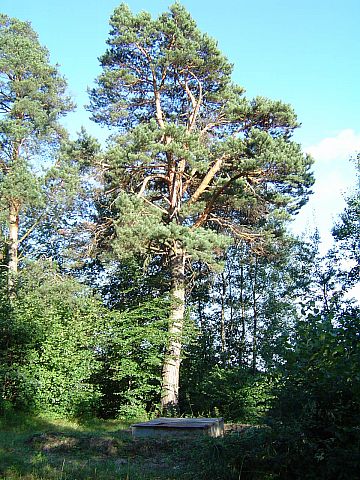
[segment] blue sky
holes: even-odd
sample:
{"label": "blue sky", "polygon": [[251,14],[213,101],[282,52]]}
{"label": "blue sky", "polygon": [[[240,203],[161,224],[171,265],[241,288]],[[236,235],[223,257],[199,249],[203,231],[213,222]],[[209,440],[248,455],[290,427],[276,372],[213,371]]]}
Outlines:
{"label": "blue sky", "polygon": [[[250,2],[243,0],[182,0],[202,30],[218,40],[219,47],[234,65],[234,81],[246,88],[249,97],[260,95],[282,100],[292,104],[302,125],[294,138],[317,159],[314,168],[317,181],[312,198],[294,223],[296,233],[318,226],[323,240],[323,252],[331,243],[330,229],[335,217],[344,207],[343,195],[350,192],[355,184],[355,170],[348,158],[360,150],[360,31],[358,27],[360,16],[360,0],[354,0],[254,0]],[[78,105],[78,111],[67,118],[66,124],[73,131],[84,125],[91,133],[105,137],[105,132],[88,120],[88,115],[82,107],[88,101],[86,91],[100,71],[97,58],[104,52],[110,14],[120,2],[115,0],[1,0],[1,12],[31,22],[42,43],[49,49],[52,61],[59,63],[61,72],[67,78],[70,91]],[[163,0],[129,0],[127,3],[133,11],[146,10],[155,15],[167,9],[170,2]]]}

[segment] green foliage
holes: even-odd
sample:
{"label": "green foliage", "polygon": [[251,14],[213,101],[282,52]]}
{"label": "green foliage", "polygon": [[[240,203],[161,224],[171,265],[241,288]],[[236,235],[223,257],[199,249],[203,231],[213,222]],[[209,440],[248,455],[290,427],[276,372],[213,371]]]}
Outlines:
{"label": "green foliage", "polygon": [[[155,20],[145,12],[135,15],[123,4],[112,15],[108,49],[101,59],[103,71],[90,94],[94,121],[120,129],[102,155],[98,143],[83,130],[75,141],[69,141],[59,124],[60,117],[73,107],[65,91],[66,85],[29,24],[0,14],[0,197],[1,247],[6,255],[10,207],[17,218],[21,214],[19,235],[22,258],[15,294],[9,299],[3,274],[0,278],[0,410],[6,420],[21,410],[84,418],[94,415],[138,420],[158,413],[163,363],[169,339],[168,329],[171,307],[169,291],[187,284],[188,313],[183,331],[182,386],[180,405],[183,414],[221,416],[232,421],[260,424],[266,416],[267,426],[249,428],[221,439],[197,441],[196,460],[189,451],[179,467],[185,478],[224,479],[348,479],[360,468],[360,387],[359,310],[343,300],[341,294],[359,279],[359,196],[356,190],[334,231],[340,249],[353,263],[346,279],[338,274],[333,255],[325,269],[316,257],[316,244],[291,240],[285,235],[285,223],[306,201],[313,179],[310,170],[312,161],[291,138],[298,121],[291,106],[264,98],[247,99],[242,88],[231,83],[232,67],[218,49],[215,41],[199,31],[187,11],[178,2]],[[73,441],[77,449],[95,452],[93,439],[55,432],[55,442]],[[62,470],[52,464],[52,478],[74,475],[92,479],[93,471]],[[33,162],[56,154],[56,160],[43,177],[34,170]],[[90,222],[94,213],[94,196],[100,178],[107,192],[97,198],[97,226]],[[96,258],[91,261],[84,254],[93,233],[97,244]],[[123,452],[121,440],[112,438],[104,447]],[[45,463],[42,450],[35,456],[25,455],[31,464]],[[12,477],[32,474],[23,461]],[[112,464],[109,470],[111,477],[130,474]],[[11,452],[2,447],[8,475]],[[92,290],[69,275],[69,271],[91,284]],[[186,273],[169,267],[177,254],[173,265],[186,265]],[[155,478],[179,478],[163,472]],[[58,259],[58,267],[41,256]],[[158,445],[143,444],[152,453]],[[108,479],[107,472],[93,477]],[[234,237],[241,240],[229,248]]]}
{"label": "green foliage", "polygon": [[10,149],[18,142],[25,140],[32,148],[39,149],[38,139],[46,136],[51,138],[61,130],[57,122],[59,117],[65,114],[73,106],[65,92],[66,82],[59,74],[56,67],[49,65],[49,55],[46,49],[40,45],[36,34],[29,23],[14,19],[1,14],[0,19],[0,69],[1,77],[0,81],[1,117],[0,139],[2,146],[2,155],[11,155]]}
{"label": "green foliage", "polygon": [[116,255],[147,252],[166,254],[177,241],[189,257],[214,265],[218,252],[229,244],[225,237],[237,236],[253,242],[262,234],[267,220],[269,228],[274,217],[285,219],[306,201],[308,190],[313,181],[310,171],[312,159],[302,153],[300,146],[290,140],[292,131],[299,125],[290,105],[260,97],[248,101],[244,96],[244,90],[231,82],[232,66],[218,49],[215,41],[200,32],[184,7],[176,3],[156,19],[143,12],[135,16],[124,3],[116,9],[110,20],[111,28],[107,51],[101,59],[103,72],[97,80],[97,87],[90,92],[92,113],[95,121],[120,128],[120,135],[113,136],[103,164],[106,190],[114,195],[109,200],[115,229],[106,231]]}
{"label": "green foliage", "polygon": [[280,478],[269,469],[274,451],[271,444],[271,433],[267,428],[259,427],[248,427],[238,433],[231,434],[223,438],[217,439],[209,438],[199,443],[197,450],[193,454],[197,461],[194,464],[194,469],[193,473],[194,477],[203,480],[211,479],[214,480],[238,480],[239,478],[249,480],[266,480]]}
{"label": "green foliage", "polygon": [[104,323],[101,334],[98,339],[98,359],[101,363],[101,369],[93,378],[93,382],[100,387],[102,395],[100,410],[100,414],[106,417],[117,416],[121,418],[140,418],[146,416],[149,411],[154,412],[157,408],[161,382],[161,367],[163,360],[163,352],[167,337],[166,331],[167,323],[167,302],[162,298],[146,301],[137,307],[121,312],[109,312]]}
{"label": "green foliage", "polygon": [[360,365],[360,350],[359,346],[360,318],[358,309],[348,308],[334,312],[320,313],[310,312],[305,320],[300,322],[297,331],[298,335],[294,348],[289,350],[281,382],[278,386],[276,398],[272,412],[272,418],[280,424],[274,430],[280,434],[284,428],[287,433],[291,449],[288,462],[288,469],[298,468],[295,478],[300,478],[300,469],[303,473],[303,478],[320,478],[325,479],[350,478],[354,469],[358,469],[360,464],[359,450],[360,438],[358,426],[360,419],[360,378],[358,373]]}
{"label": "green foliage", "polygon": [[168,279],[160,274],[161,266],[156,262],[148,263],[146,258],[134,257],[120,262],[108,261],[104,257],[101,263],[95,261],[80,273],[83,278],[87,277],[87,281],[102,297],[104,304],[101,326],[96,336],[97,347],[96,356],[100,366],[98,371],[92,378],[93,384],[100,386],[101,398],[98,414],[104,417],[141,418],[156,410],[159,399],[161,368],[167,336],[167,322],[169,306],[168,296],[164,293],[168,287]]}
{"label": "green foliage", "polygon": [[[45,146],[49,147],[57,142],[63,131],[58,122],[59,118],[73,108],[72,104],[66,94],[66,82],[59,74],[56,67],[49,65],[49,55],[46,49],[40,45],[36,34],[32,29],[29,23],[10,18],[5,15],[0,14],[0,126],[0,157],[2,176],[9,174],[8,184],[11,176],[15,176],[12,187],[13,192],[12,197],[24,204],[29,203],[32,195],[36,195],[36,181],[30,179],[31,174],[28,163],[30,155],[41,152],[46,154]],[[17,187],[23,180],[25,184],[24,191],[17,192]],[[11,193],[11,185],[4,190]],[[28,191],[32,192],[29,197]]]}
{"label": "green foliage", "polygon": [[178,467],[182,467],[183,457],[177,459],[176,454],[180,449],[179,442],[143,442],[135,441],[128,432],[129,422],[92,420],[84,422],[69,421],[49,415],[33,416],[13,412],[5,418],[0,418],[0,477],[9,480],[74,480],[111,480],[116,479],[127,480],[169,479],[169,470],[174,472],[173,478],[179,478]]}
{"label": "green foliage", "polygon": [[31,263],[22,273],[17,297],[10,307],[3,303],[1,314],[1,359],[0,366],[2,389],[1,400],[12,404],[15,408],[54,412],[69,415],[83,415],[94,411],[99,399],[98,389],[90,383],[90,377],[98,370],[99,365],[95,357],[95,334],[98,330],[102,308],[98,301],[87,290],[72,279],[59,275],[51,262]]}
{"label": "green foliage", "polygon": [[[121,264],[116,271],[111,265],[109,273],[91,266],[91,282],[96,286],[96,280],[106,306],[102,305],[91,290],[79,284],[72,278],[62,273],[49,262],[43,262],[29,264],[20,273],[16,302],[6,310],[6,292],[2,306],[2,320],[4,351],[0,362],[2,371],[11,381],[3,392],[4,404],[24,408],[75,415],[86,414],[92,412],[106,417],[143,418],[156,409],[159,397],[161,365],[166,337],[168,302],[161,292],[161,283],[154,267],[155,277],[144,277],[144,270],[136,261]],[[85,278],[86,270],[81,276]]]}
{"label": "green foliage", "polygon": [[211,230],[199,228],[194,231],[190,230],[187,226],[180,225],[173,221],[169,223],[162,221],[162,213],[155,207],[150,206],[140,198],[121,192],[117,197],[115,203],[118,218],[114,222],[114,229],[116,236],[116,242],[113,243],[113,251],[118,258],[123,259],[130,259],[134,254],[141,255],[145,255],[150,251],[162,251],[164,247],[171,246],[174,241],[181,239],[187,253],[191,256],[194,261],[201,260],[212,265],[214,264],[214,259],[211,253],[213,249],[223,249],[228,245],[229,241],[223,236]]}
{"label": "green foliage", "polygon": [[317,289],[315,274],[316,269],[313,258],[317,247],[308,242],[295,240],[282,235],[278,238],[270,237],[266,256],[258,255],[241,243],[228,249],[222,273],[210,273],[204,264],[199,263],[193,267],[193,285],[189,301],[191,305],[191,314],[198,329],[197,339],[186,350],[186,357],[184,361],[183,375],[187,378],[186,382],[200,382],[216,364],[226,368],[240,367],[251,368],[253,372],[260,371],[271,371],[283,362],[288,343],[293,338],[294,330],[299,314],[298,303],[313,295],[312,291]]}
{"label": "green foliage", "polygon": [[[231,65],[219,51],[215,41],[199,31],[187,11],[179,4],[172,5],[169,12],[164,13],[154,20],[146,11],[134,16],[126,5],[122,4],[114,12],[110,20],[111,30],[108,42],[109,48],[101,60],[105,72],[98,78],[98,88],[91,91],[93,118],[99,122],[129,128],[155,115],[153,101],[148,99],[154,94],[151,79],[152,72],[155,72],[157,84],[163,82],[164,106],[167,119],[180,120],[179,110],[184,114],[189,107],[189,101],[184,92],[180,91],[177,75],[182,79],[187,77],[187,72],[181,70],[191,64],[194,73],[193,84],[196,77],[203,80],[206,93],[205,102],[211,107],[212,103],[218,101],[218,94],[229,85],[229,76],[231,72]],[[150,61],[143,60],[145,50]],[[128,90],[132,90],[131,100],[127,94]],[[168,48],[172,38],[172,48]]]}
{"label": "green foliage", "polygon": [[263,420],[264,416],[269,408],[272,397],[272,385],[271,378],[265,374],[261,374],[253,375],[249,369],[243,367],[223,368],[216,366],[207,373],[203,373],[203,378],[196,383],[193,378],[186,378],[186,384],[181,386],[183,390],[182,395],[183,399],[181,405],[185,412],[197,416],[223,416],[227,422],[233,421],[243,423],[251,423],[255,424]]}
{"label": "green foliage", "polygon": [[89,164],[95,160],[99,154],[100,147],[97,141],[82,128],[75,140],[63,138],[56,153],[53,164],[48,167],[39,181],[41,182],[41,194],[43,201],[41,205],[34,205],[23,215],[20,227],[20,233],[22,237],[20,247],[22,255],[34,259],[45,257],[50,258],[57,262],[62,271],[73,273],[85,263],[88,258],[84,258],[89,249],[90,234],[84,226],[89,225],[94,209],[94,201],[96,187]]}

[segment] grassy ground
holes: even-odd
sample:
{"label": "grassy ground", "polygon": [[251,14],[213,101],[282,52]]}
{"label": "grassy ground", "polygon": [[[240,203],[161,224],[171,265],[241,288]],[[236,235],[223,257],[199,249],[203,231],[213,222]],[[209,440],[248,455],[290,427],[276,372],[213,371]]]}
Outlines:
{"label": "grassy ground", "polygon": [[194,469],[197,463],[196,452],[198,441],[182,440],[134,440],[131,436],[128,424],[117,421],[93,421],[86,423],[79,423],[43,417],[13,416],[0,420],[0,480],[146,480],[185,480],[196,479]]}

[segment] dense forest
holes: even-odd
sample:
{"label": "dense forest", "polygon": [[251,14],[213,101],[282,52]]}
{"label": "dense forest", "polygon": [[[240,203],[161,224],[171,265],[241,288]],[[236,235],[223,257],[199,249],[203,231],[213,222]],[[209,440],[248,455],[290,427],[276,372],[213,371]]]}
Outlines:
{"label": "dense forest", "polygon": [[186,10],[177,2],[156,19],[144,12],[135,15],[123,4],[112,14],[106,50],[100,59],[102,71],[89,95],[88,110],[94,122],[109,128],[108,141],[103,145],[84,130],[78,133],[65,130],[61,119],[75,108],[58,66],[51,65],[49,55],[29,23],[0,14],[0,358],[0,415],[12,412],[55,415],[68,418],[143,419],[160,415],[224,417],[226,421],[258,426],[248,437],[233,437],[222,445],[224,459],[231,457],[234,468],[241,472],[245,461],[258,464],[268,475],[245,478],[355,478],[360,464],[360,307],[348,292],[358,283],[360,263],[360,157],[353,158],[358,174],[356,191],[347,198],[347,207],[332,228],[336,246],[323,258],[318,254],[319,238],[315,227],[310,237],[296,238],[289,231],[291,221],[311,195],[313,161],[292,138],[299,124],[291,105],[261,97],[247,98],[243,87],[232,83],[232,67],[213,39],[200,31]]}

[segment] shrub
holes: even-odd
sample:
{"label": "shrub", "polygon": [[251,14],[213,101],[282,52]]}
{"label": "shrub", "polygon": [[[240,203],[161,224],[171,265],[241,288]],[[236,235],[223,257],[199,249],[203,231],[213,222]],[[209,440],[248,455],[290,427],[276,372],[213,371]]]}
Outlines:
{"label": "shrub", "polygon": [[204,414],[214,416],[222,416],[228,421],[234,421],[246,423],[257,423],[263,418],[269,407],[272,396],[271,391],[271,379],[268,375],[260,373],[253,375],[249,369],[243,367],[223,368],[216,365],[209,373],[205,374],[203,380],[196,385],[189,385],[187,388],[187,402],[183,400],[184,409],[188,410],[190,402],[191,414],[200,415]]}

